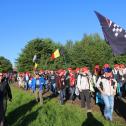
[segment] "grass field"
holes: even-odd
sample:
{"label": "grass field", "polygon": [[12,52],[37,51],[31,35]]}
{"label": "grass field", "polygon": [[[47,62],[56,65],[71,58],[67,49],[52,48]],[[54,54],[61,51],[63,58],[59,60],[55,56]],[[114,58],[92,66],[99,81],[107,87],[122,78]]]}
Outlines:
{"label": "grass field", "polygon": [[113,122],[106,121],[102,115],[99,111],[92,112],[92,114],[90,113],[87,114],[85,110],[81,108],[77,105],[75,105],[68,103],[64,105],[61,105],[59,104],[57,99],[45,99],[44,101],[44,105],[42,106],[35,102],[33,93],[27,92],[12,86],[11,88],[12,90],[13,95],[13,99],[11,103],[9,101],[8,103],[7,118],[9,126],[124,126],[126,125],[123,121],[119,120],[118,119]]}

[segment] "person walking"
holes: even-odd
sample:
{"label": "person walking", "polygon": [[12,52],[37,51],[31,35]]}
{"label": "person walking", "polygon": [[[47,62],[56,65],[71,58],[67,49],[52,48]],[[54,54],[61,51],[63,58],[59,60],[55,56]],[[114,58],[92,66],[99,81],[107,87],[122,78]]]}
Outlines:
{"label": "person walking", "polygon": [[105,105],[104,110],[104,115],[105,119],[112,121],[112,116],[114,105],[114,97],[116,93],[117,83],[117,82],[114,78],[112,74],[112,69],[110,68],[105,68],[104,71],[104,75],[99,78],[96,85],[101,94],[102,97]]}
{"label": "person walking", "polygon": [[91,112],[91,102],[90,89],[90,85],[89,81],[88,72],[89,71],[87,67],[83,67],[82,69],[81,67],[81,71],[78,76],[77,81],[77,86],[79,90],[81,99],[81,107],[85,108],[86,107],[87,108],[87,112]]}
{"label": "person walking", "polygon": [[3,76],[3,73],[0,72],[0,126],[4,126],[6,122],[5,121],[5,115],[7,108],[7,102],[8,98],[10,102],[12,99],[12,95],[10,87],[6,78],[6,77]]}
{"label": "person walking", "polygon": [[35,94],[35,97],[37,102],[40,101],[40,104],[43,105],[43,94],[42,96],[43,90],[43,85],[45,84],[45,80],[44,77],[41,76],[37,73],[33,79],[32,78],[31,87],[32,89]]}
{"label": "person walking", "polygon": [[63,71],[59,72],[57,72],[56,79],[56,83],[57,89],[59,92],[59,98],[60,104],[64,104],[64,102],[66,98],[65,95],[66,97],[65,93],[66,95],[65,90],[65,72]]}

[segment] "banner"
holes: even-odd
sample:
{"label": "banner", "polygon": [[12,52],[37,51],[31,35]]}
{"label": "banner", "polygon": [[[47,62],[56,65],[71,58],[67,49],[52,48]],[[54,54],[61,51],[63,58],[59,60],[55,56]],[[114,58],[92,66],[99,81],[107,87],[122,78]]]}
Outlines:
{"label": "banner", "polygon": [[126,52],[126,31],[121,27],[115,23],[113,22],[109,19],[105,17],[99,13],[95,11],[95,13],[97,16],[101,25],[102,29],[105,39],[111,47],[114,55],[118,55],[125,54]]}

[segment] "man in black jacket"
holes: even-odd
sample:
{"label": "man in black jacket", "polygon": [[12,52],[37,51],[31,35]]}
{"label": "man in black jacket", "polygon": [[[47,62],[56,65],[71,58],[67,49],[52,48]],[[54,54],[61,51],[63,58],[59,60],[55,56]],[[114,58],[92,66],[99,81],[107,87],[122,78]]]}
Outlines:
{"label": "man in black jacket", "polygon": [[6,78],[6,76],[5,78],[1,72],[0,73],[0,126],[4,126],[5,120],[5,115],[7,107],[7,102],[8,98],[10,102],[12,98],[12,96],[10,86],[9,87],[8,80]]}

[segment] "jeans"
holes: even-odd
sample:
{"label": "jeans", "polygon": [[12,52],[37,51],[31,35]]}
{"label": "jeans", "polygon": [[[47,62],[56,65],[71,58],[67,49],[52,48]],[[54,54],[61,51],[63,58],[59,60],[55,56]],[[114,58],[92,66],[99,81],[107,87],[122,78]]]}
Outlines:
{"label": "jeans", "polygon": [[56,85],[56,83],[51,83],[50,87],[51,85],[51,90],[55,96],[57,94]]}
{"label": "jeans", "polygon": [[99,104],[104,104],[104,102],[101,94],[98,90],[96,93],[96,104],[101,103]]}
{"label": "jeans", "polygon": [[70,100],[73,100],[74,99],[75,87],[70,87]]}
{"label": "jeans", "polygon": [[64,103],[65,95],[65,89],[61,89],[60,92],[60,103],[63,104]]}
{"label": "jeans", "polygon": [[25,83],[25,90],[28,90],[29,87],[28,82],[27,80]]}
{"label": "jeans", "polygon": [[105,118],[112,120],[112,116],[114,105],[114,96],[111,95],[111,96],[106,95],[102,94],[102,95],[104,102],[105,106],[104,110],[104,114]]}
{"label": "jeans", "polygon": [[119,82],[118,85],[118,89],[119,93],[118,91],[119,96],[123,97],[122,96],[123,90],[122,82]]}

